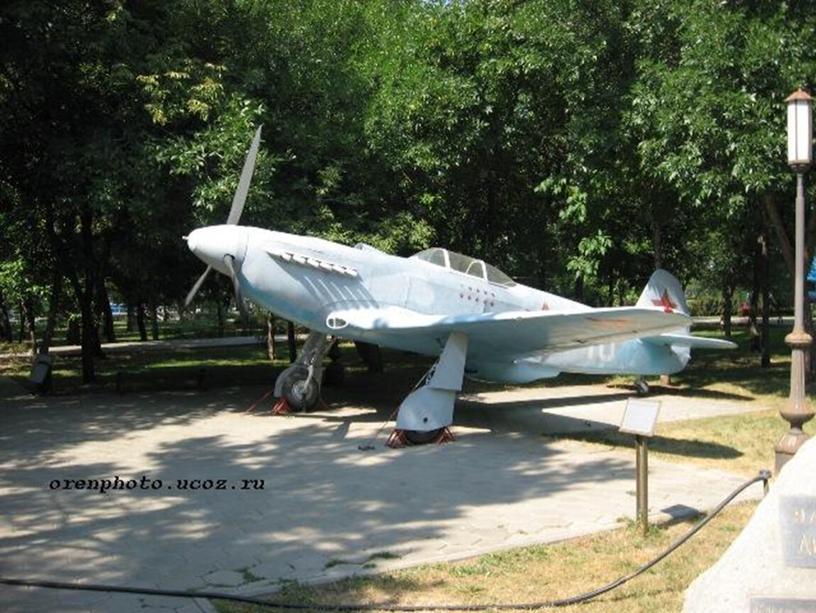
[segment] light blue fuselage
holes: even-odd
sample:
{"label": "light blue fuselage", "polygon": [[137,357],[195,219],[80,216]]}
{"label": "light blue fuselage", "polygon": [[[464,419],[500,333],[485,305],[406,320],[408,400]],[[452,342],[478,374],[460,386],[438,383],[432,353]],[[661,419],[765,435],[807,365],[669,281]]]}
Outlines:
{"label": "light blue fuselage", "polygon": [[[393,256],[365,246],[354,248],[313,237],[300,236],[260,229],[233,226],[231,240],[242,242],[240,280],[245,296],[265,309],[310,329],[401,350],[432,356],[439,355],[447,335],[431,331],[409,335],[389,333],[386,329],[352,332],[331,329],[326,316],[335,311],[397,307],[431,315],[458,315],[471,313],[544,310],[574,312],[592,310],[588,306],[545,292],[518,284],[508,287],[418,259]],[[521,383],[554,376],[562,372],[652,375],[675,373],[683,369],[690,358],[688,348],[654,344],[646,340],[637,339],[553,352],[540,351],[512,354],[494,352],[486,345],[471,345],[467,353],[466,374],[474,378],[500,382]],[[312,265],[279,259],[269,254],[289,250],[313,259]],[[316,262],[345,266],[357,273],[353,276],[321,268]]]}

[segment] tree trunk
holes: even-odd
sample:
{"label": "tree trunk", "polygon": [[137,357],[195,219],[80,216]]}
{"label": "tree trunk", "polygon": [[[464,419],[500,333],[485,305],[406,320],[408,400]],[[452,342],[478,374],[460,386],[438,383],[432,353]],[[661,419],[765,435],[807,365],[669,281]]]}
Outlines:
{"label": "tree trunk", "polygon": [[95,325],[91,295],[90,280],[86,277],[84,287],[74,269],[68,269],[68,278],[72,286],[78,304],[80,308],[80,341],[81,347],[82,377],[83,383],[90,383],[95,380],[94,347]]}
{"label": "tree trunk", "polygon": [[80,303],[81,317],[81,342],[82,348],[83,382],[88,383],[96,381],[94,357],[103,357],[93,305],[93,299],[95,294],[96,272],[97,267],[94,260],[92,227],[93,215],[91,210],[86,206],[80,215],[84,276],[83,288],[78,293],[77,299]]}
{"label": "tree trunk", "polygon": [[0,338],[8,342],[13,342],[13,331],[10,319],[9,310],[2,292],[0,292]]}
{"label": "tree trunk", "polygon": [[136,328],[136,309],[132,304],[128,304],[127,307],[126,332],[133,332]]}
{"label": "tree trunk", "polygon": [[607,291],[608,293],[607,302],[607,306],[613,306],[614,294],[614,276],[610,273],[608,281]]}
{"label": "tree trunk", "polygon": [[774,230],[778,240],[782,254],[788,268],[792,280],[795,276],[795,266],[793,250],[793,246],[780,215],[774,199],[771,194],[764,194],[762,199],[765,210],[771,226]]}
{"label": "tree trunk", "polygon": [[749,297],[749,306],[748,327],[750,339],[750,351],[760,352],[762,348],[761,334],[757,324],[757,320],[760,289],[760,279],[761,251],[758,246],[754,253],[752,272],[752,285]]}
{"label": "tree trunk", "polygon": [[653,256],[655,270],[662,268],[662,229],[660,224],[654,218],[651,223],[652,228],[653,240],[654,258]]}
{"label": "tree trunk", "polygon": [[295,331],[295,327],[293,322],[289,321],[287,324],[287,342],[288,346],[289,358],[290,363],[294,363],[297,358],[296,340]]}
{"label": "tree trunk", "polygon": [[[796,279],[794,249],[795,245],[783,223],[773,194],[763,194],[762,200],[764,207],[777,238],[792,280]],[[804,270],[806,275],[810,267],[810,255],[813,249],[813,244],[816,225],[816,214],[811,213],[805,232],[804,259]],[[809,351],[805,351],[805,372],[806,384],[810,382],[816,362],[816,343],[811,343]],[[805,292],[804,303],[805,310],[804,325],[806,331],[812,336],[814,327],[807,292]]]}
{"label": "tree trunk", "polygon": [[140,338],[141,342],[147,341],[148,339],[145,323],[145,317],[144,306],[140,301],[136,308],[136,320]]}
{"label": "tree trunk", "polygon": [[30,353],[33,357],[37,352],[36,327],[36,317],[34,303],[33,299],[29,296],[21,304],[23,310],[21,313],[21,318],[25,320],[25,324],[30,345]]}
{"label": "tree trunk", "polygon": [[[795,265],[794,242],[788,232],[779,213],[773,194],[764,194],[762,199],[767,217],[777,237],[781,251],[792,280],[795,280]],[[807,224],[805,234],[804,257],[804,271],[806,275],[809,270],[812,250],[816,232],[816,214],[811,214]],[[806,294],[805,301],[809,300]]]}
{"label": "tree trunk", "polygon": [[62,275],[59,271],[55,269],[52,280],[51,291],[49,298],[49,308],[47,316],[46,324],[40,349],[41,354],[49,351],[53,338],[62,290]]}
{"label": "tree trunk", "polygon": [[85,287],[83,292],[77,297],[80,303],[81,319],[82,374],[83,383],[90,383],[96,380],[94,359],[96,352],[95,341],[98,337],[96,333],[96,325],[93,312],[91,296],[92,296],[92,289],[90,279],[86,277]]}
{"label": "tree trunk", "polygon": [[101,276],[97,285],[96,299],[98,312],[101,314],[102,319],[104,336],[107,342],[116,342],[113,317],[108,294],[104,280]]}
{"label": "tree trunk", "polygon": [[19,322],[18,337],[18,342],[21,343],[24,341],[25,335],[25,308],[22,301],[18,301],[18,318]]}
{"label": "tree trunk", "polygon": [[760,283],[762,290],[762,313],[761,336],[761,368],[767,368],[771,366],[770,351],[769,320],[770,316],[769,259],[769,240],[767,234],[763,231],[760,237]]}
{"label": "tree trunk", "polygon": [[154,304],[150,304],[151,318],[151,331],[153,340],[159,340],[158,310],[157,306]]}
{"label": "tree trunk", "polygon": [[575,300],[579,302],[584,302],[584,288],[583,277],[579,275],[575,279],[574,288],[574,292]]}
{"label": "tree trunk", "polygon": [[723,305],[722,322],[723,331],[726,338],[731,338],[732,334],[732,323],[731,316],[733,304],[733,287],[726,283],[722,288]]}
{"label": "tree trunk", "polygon": [[267,350],[268,356],[271,361],[274,361],[275,357],[275,317],[270,311],[267,318]]}
{"label": "tree trunk", "polygon": [[224,336],[225,323],[224,316],[224,309],[222,301],[220,296],[216,299],[217,315],[217,333],[220,338]]}

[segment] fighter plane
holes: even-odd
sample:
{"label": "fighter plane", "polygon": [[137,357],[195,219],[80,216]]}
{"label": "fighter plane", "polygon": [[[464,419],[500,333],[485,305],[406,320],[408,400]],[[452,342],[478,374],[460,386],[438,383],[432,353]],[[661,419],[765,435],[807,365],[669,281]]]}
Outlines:
{"label": "fighter plane", "polygon": [[462,388],[463,376],[494,382],[519,384],[557,376],[560,372],[606,374],[659,375],[677,373],[688,364],[691,348],[733,348],[733,342],[689,335],[690,316],[680,283],[668,271],[656,270],[634,307],[595,308],[517,283],[510,277],[482,260],[434,247],[406,258],[389,254],[362,243],[352,247],[317,238],[238,225],[249,188],[262,133],[259,127],[250,146],[226,224],[195,229],[186,237],[189,249],[208,266],[185,299],[188,305],[212,269],[231,277],[239,306],[246,299],[311,331],[298,360],[277,377],[274,394],[295,410],[309,410],[319,401],[323,360],[335,337],[439,357],[422,381],[399,405],[395,431],[412,444],[437,439],[452,423],[456,395]]}

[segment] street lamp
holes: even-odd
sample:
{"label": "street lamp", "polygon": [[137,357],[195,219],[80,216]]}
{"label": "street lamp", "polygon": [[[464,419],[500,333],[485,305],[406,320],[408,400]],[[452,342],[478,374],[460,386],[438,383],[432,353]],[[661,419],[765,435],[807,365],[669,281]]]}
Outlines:
{"label": "street lamp", "polygon": [[794,298],[795,318],[793,331],[784,339],[792,351],[790,387],[788,406],[779,413],[790,425],[790,429],[775,446],[776,458],[775,464],[777,475],[785,463],[792,457],[808,437],[802,430],[803,424],[812,418],[813,414],[805,394],[805,353],[813,340],[804,327],[804,183],[804,174],[812,163],[812,153],[811,96],[801,88],[787,98],[788,163],[797,175],[797,186],[795,228],[795,291]]}

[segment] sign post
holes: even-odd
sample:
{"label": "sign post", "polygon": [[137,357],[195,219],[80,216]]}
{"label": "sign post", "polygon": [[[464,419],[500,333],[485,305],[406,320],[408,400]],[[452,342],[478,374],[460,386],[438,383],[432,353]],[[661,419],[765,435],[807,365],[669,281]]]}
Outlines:
{"label": "sign post", "polygon": [[640,527],[642,533],[646,534],[648,530],[648,454],[647,439],[640,435],[635,435],[636,457],[636,497],[637,501],[636,520]]}
{"label": "sign post", "polygon": [[633,434],[635,438],[636,460],[636,520],[642,533],[646,534],[648,530],[648,438],[653,437],[661,402],[641,399],[628,399],[619,431],[623,433]]}

